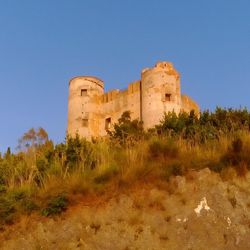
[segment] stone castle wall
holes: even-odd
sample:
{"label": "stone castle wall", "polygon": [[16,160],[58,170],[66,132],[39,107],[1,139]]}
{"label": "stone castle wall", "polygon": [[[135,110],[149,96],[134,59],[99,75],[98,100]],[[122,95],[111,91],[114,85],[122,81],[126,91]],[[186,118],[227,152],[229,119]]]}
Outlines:
{"label": "stone castle wall", "polygon": [[141,76],[141,80],[129,84],[127,89],[122,91],[118,90],[114,90],[104,93],[104,86],[103,81],[95,77],[88,76],[76,77],[71,80],[69,84],[68,117],[68,127],[67,131],[68,135],[73,136],[77,133],[81,136],[90,139],[93,137],[105,136],[108,132],[121,116],[123,112],[129,110],[131,113],[131,119],[138,119],[143,121],[144,127],[146,129],[150,128],[159,123],[163,116],[164,112],[173,111],[177,113],[184,111],[188,112],[193,109],[198,113],[199,109],[198,105],[188,96],[181,95],[180,86],[180,78],[178,73],[173,67],[171,63],[165,62],[159,62],[153,68],[143,69]]}

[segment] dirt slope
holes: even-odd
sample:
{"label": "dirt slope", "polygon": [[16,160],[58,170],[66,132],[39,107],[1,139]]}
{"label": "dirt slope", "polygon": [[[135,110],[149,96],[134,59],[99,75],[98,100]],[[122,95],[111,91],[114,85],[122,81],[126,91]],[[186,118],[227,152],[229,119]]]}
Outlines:
{"label": "dirt slope", "polygon": [[132,188],[124,192],[112,195],[108,200],[101,199],[94,201],[83,200],[76,206],[71,208],[64,214],[57,218],[45,218],[31,217],[23,218],[21,222],[1,233],[0,249],[16,249],[78,249],[97,250],[153,249],[157,250],[164,249],[240,249],[250,249],[250,174],[245,178],[236,178],[231,181],[222,181],[219,176],[206,169],[195,173],[189,177],[176,177],[171,180],[167,188],[151,185],[139,188]]}

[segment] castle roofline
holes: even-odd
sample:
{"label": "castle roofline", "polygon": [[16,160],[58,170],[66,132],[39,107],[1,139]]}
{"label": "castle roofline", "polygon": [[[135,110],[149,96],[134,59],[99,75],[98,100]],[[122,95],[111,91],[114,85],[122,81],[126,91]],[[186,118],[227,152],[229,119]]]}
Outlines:
{"label": "castle roofline", "polygon": [[145,76],[151,74],[152,72],[156,72],[164,70],[165,71],[170,75],[175,75],[177,79],[181,76],[180,75],[174,67],[172,63],[171,62],[163,61],[159,61],[152,67],[148,68],[144,68],[141,72],[141,74]]}
{"label": "castle roofline", "polygon": [[101,87],[104,88],[104,83],[100,78],[93,76],[78,76],[71,78],[69,81],[69,85],[72,84],[70,83],[76,79],[82,79],[93,82],[97,84]]}

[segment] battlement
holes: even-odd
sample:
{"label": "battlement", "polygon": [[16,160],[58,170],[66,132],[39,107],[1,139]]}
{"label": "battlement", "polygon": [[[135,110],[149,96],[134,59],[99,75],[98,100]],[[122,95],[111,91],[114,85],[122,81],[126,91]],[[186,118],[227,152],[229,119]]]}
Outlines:
{"label": "battlement", "polygon": [[69,87],[68,122],[68,127],[67,131],[69,135],[74,136],[78,134],[89,139],[92,137],[106,136],[108,130],[112,130],[113,125],[118,121],[122,113],[129,110],[131,113],[131,118],[143,121],[144,127],[146,129],[153,127],[162,119],[164,112],[173,111],[177,113],[184,111],[189,112],[192,108],[198,113],[199,107],[191,98],[181,95],[180,86],[180,76],[173,66],[171,62],[159,62],[153,67],[142,70],[141,79],[135,82],[131,82],[125,90],[114,89],[104,93],[104,84],[102,80],[96,77],[90,76],[83,76],[75,77],[70,80]]}
{"label": "battlement", "polygon": [[101,96],[100,97],[102,103],[107,103],[112,101],[119,97],[121,94],[120,90],[118,89],[114,89],[116,90],[111,90],[105,93]]}

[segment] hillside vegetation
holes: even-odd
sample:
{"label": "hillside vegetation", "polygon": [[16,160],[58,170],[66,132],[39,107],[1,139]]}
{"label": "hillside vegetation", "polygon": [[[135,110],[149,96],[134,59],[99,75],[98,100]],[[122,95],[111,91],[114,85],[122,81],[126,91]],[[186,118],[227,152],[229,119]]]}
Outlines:
{"label": "hillside vegetation", "polygon": [[73,138],[67,138],[66,142],[55,145],[48,137],[47,133],[41,128],[37,130],[31,129],[20,138],[17,153],[12,153],[9,148],[0,158],[0,225],[3,230],[7,224],[15,223],[22,214],[38,214],[44,216],[51,216],[59,214],[78,201],[80,197],[92,195],[102,195],[110,190],[129,189],[141,183],[150,183],[159,188],[164,187],[168,192],[172,192],[171,178],[178,176],[189,177],[195,171],[206,169],[219,174],[224,181],[231,180],[236,177],[244,179],[250,168],[250,113],[245,109],[234,110],[217,108],[214,112],[205,111],[201,113],[199,118],[195,117],[194,112],[181,114],[169,113],[165,115],[159,125],[147,131],[143,131],[143,124],[137,120],[131,120],[129,112],[125,112],[109,134],[108,138],[94,139],[91,143],[77,136]]}

